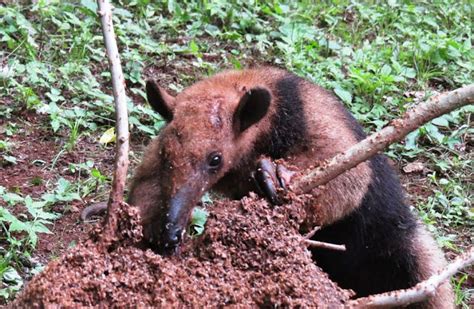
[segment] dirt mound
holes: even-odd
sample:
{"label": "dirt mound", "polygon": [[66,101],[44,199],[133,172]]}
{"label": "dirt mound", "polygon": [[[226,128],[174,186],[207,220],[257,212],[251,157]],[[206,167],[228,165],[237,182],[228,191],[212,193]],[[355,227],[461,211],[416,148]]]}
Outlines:
{"label": "dirt mound", "polygon": [[205,234],[197,239],[187,239],[178,256],[165,258],[148,249],[144,251],[136,245],[141,236],[141,230],[137,223],[136,211],[131,208],[122,214],[122,231],[119,244],[110,252],[99,242],[95,241],[96,233],[87,241],[72,249],[59,259],[49,264],[45,270],[31,281],[12,306],[41,306],[55,304],[70,306],[84,305],[121,306],[142,305],[197,306],[241,304],[247,306],[314,306],[318,304],[325,307],[341,305],[350,296],[349,292],[339,288],[312,262],[310,254],[302,244],[298,229],[302,213],[297,210],[302,208],[289,205],[273,208],[264,201],[247,198],[240,201],[217,201],[211,208]]}

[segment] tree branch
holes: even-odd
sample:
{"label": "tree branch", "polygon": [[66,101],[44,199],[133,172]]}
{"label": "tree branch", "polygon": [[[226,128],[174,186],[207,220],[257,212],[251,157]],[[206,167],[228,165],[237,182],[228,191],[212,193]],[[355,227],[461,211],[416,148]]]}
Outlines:
{"label": "tree branch", "polygon": [[315,226],[312,230],[305,235],[304,234],[304,238],[309,240],[310,239],[320,230],[321,230],[321,226]]}
{"label": "tree branch", "polygon": [[108,0],[97,0],[98,6],[98,13],[100,17],[106,50],[112,77],[112,82],[116,116],[116,154],[114,174],[112,185],[112,189],[109,197],[106,224],[106,233],[111,237],[115,232],[117,217],[117,209],[123,201],[124,190],[129,162],[128,156],[129,146],[128,114],[127,111],[127,99],[125,91],[125,82],[120,61],[112,20],[112,8]]}
{"label": "tree branch", "polygon": [[410,289],[399,290],[370,296],[353,300],[349,302],[348,307],[366,307],[403,306],[417,302],[422,301],[435,294],[438,287],[461,269],[474,263],[474,247],[473,247],[459,256],[442,270],[428,279],[419,283]]}
{"label": "tree branch", "polygon": [[307,239],[303,239],[304,243],[309,247],[317,248],[321,248],[338,251],[346,251],[346,247],[345,245],[341,245],[324,242]]}
{"label": "tree branch", "polygon": [[410,132],[431,120],[460,107],[474,102],[474,84],[446,93],[436,96],[406,112],[402,118],[394,120],[387,126],[378,132],[371,135],[362,141],[351,147],[346,151],[337,155],[324,164],[314,169],[296,181],[290,186],[293,191],[297,193],[305,193],[309,192],[317,186],[325,184],[339,175],[371,157],[391,144],[402,139]]}

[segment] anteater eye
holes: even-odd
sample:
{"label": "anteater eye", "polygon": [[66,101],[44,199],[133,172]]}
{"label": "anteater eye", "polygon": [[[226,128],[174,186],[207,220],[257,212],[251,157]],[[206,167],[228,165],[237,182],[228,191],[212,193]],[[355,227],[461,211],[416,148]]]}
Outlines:
{"label": "anteater eye", "polygon": [[221,166],[222,162],[222,156],[221,154],[217,152],[212,152],[208,157],[208,166],[210,170],[214,171],[218,169]]}

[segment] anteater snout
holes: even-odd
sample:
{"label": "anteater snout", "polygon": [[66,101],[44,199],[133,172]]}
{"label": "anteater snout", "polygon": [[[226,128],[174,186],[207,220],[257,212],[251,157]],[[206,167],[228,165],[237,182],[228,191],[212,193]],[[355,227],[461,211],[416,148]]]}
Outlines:
{"label": "anteater snout", "polygon": [[165,230],[163,234],[163,245],[165,253],[166,254],[172,254],[175,252],[179,245],[181,241],[183,232],[183,229],[171,223],[168,223],[165,228]]}
{"label": "anteater snout", "polygon": [[161,242],[163,248],[166,254],[173,254],[179,246],[184,232],[189,220],[190,214],[193,208],[195,200],[200,197],[199,193],[193,186],[186,184],[182,186],[170,200],[168,210],[162,231]]}

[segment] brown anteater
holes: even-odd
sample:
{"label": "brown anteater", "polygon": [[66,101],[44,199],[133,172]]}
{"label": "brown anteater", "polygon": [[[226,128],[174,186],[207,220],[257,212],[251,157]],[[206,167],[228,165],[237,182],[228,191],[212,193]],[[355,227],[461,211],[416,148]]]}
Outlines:
{"label": "brown anteater", "polygon": [[[273,67],[239,71],[227,71],[199,82],[173,97],[151,80],[146,86],[149,104],[169,122],[148,147],[141,165],[137,169],[130,190],[129,203],[140,207],[143,220],[145,236],[150,242],[170,252],[178,246],[194,206],[207,190],[213,189],[233,198],[239,198],[257,189],[250,178],[262,156],[275,160],[281,158],[302,169],[342,152],[365,137],[362,128],[336,97],[324,89],[288,72]],[[410,287],[439,270],[445,263],[442,253],[406,204],[398,178],[383,155],[378,155],[333,179],[313,196],[315,201],[308,206],[305,226],[324,226],[313,238],[317,240],[346,245],[348,251],[342,252],[320,249],[312,249],[315,262],[343,287],[353,289],[359,297],[382,292]],[[424,307],[453,308],[453,296],[450,285],[447,281]],[[267,197],[272,198],[271,189]]]}

